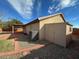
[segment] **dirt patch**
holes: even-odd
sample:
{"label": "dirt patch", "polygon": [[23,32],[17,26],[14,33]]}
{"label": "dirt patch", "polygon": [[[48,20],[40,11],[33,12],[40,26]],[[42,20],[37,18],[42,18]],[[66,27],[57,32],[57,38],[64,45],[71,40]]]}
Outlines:
{"label": "dirt patch", "polygon": [[0,34],[0,40],[7,40],[11,35],[12,34]]}

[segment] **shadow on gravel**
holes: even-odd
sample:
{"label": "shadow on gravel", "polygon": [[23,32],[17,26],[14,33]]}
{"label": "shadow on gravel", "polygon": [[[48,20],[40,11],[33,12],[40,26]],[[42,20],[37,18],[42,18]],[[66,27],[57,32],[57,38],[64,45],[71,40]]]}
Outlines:
{"label": "shadow on gravel", "polygon": [[64,48],[60,46],[56,45],[52,43],[53,44],[49,44],[42,48],[35,50],[31,51],[31,53],[27,55],[20,58],[21,59],[79,59],[79,51],[74,50],[71,46],[71,48]]}

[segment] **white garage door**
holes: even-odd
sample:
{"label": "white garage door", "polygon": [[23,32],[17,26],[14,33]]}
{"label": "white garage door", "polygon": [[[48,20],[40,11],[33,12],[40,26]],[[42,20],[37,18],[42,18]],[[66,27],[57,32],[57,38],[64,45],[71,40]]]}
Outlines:
{"label": "white garage door", "polygon": [[53,28],[50,24],[50,26],[46,25],[45,30],[45,39],[51,41],[49,42],[54,42],[55,38],[54,26]]}
{"label": "white garage door", "polygon": [[45,30],[45,39],[56,44],[58,44],[64,46],[65,46],[65,41],[66,43],[65,38],[65,27],[61,24],[57,24],[55,25],[46,25]]}

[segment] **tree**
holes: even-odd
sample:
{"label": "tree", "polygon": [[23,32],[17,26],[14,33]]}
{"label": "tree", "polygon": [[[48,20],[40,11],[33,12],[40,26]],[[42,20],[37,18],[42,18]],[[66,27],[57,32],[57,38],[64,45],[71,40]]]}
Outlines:
{"label": "tree", "polygon": [[0,11],[0,28],[3,28],[3,23],[2,19],[5,17],[5,13],[2,11]]}
{"label": "tree", "polygon": [[8,24],[8,26],[10,26],[18,24],[24,24],[22,22],[16,19],[13,19],[7,22]]}
{"label": "tree", "polygon": [[0,20],[0,28],[2,28],[2,20]]}
{"label": "tree", "polygon": [[24,24],[22,22],[16,19],[12,19],[9,21],[4,22],[3,29],[6,30],[11,30],[12,29],[12,25],[17,25],[15,24],[19,25],[17,24]]}

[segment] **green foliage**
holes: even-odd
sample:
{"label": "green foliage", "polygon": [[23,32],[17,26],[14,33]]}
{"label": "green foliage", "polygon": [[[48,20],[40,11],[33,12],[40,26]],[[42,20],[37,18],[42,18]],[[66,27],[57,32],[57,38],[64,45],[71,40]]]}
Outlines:
{"label": "green foliage", "polygon": [[4,22],[3,23],[3,30],[11,30],[12,26],[12,25],[19,24],[24,24],[22,22],[16,19],[12,19],[12,20]]}
{"label": "green foliage", "polygon": [[2,28],[2,20],[0,20],[0,28]]}
{"label": "green foliage", "polygon": [[21,24],[23,23],[18,20],[14,19],[13,19],[7,22],[9,26],[11,26],[17,24]]}

